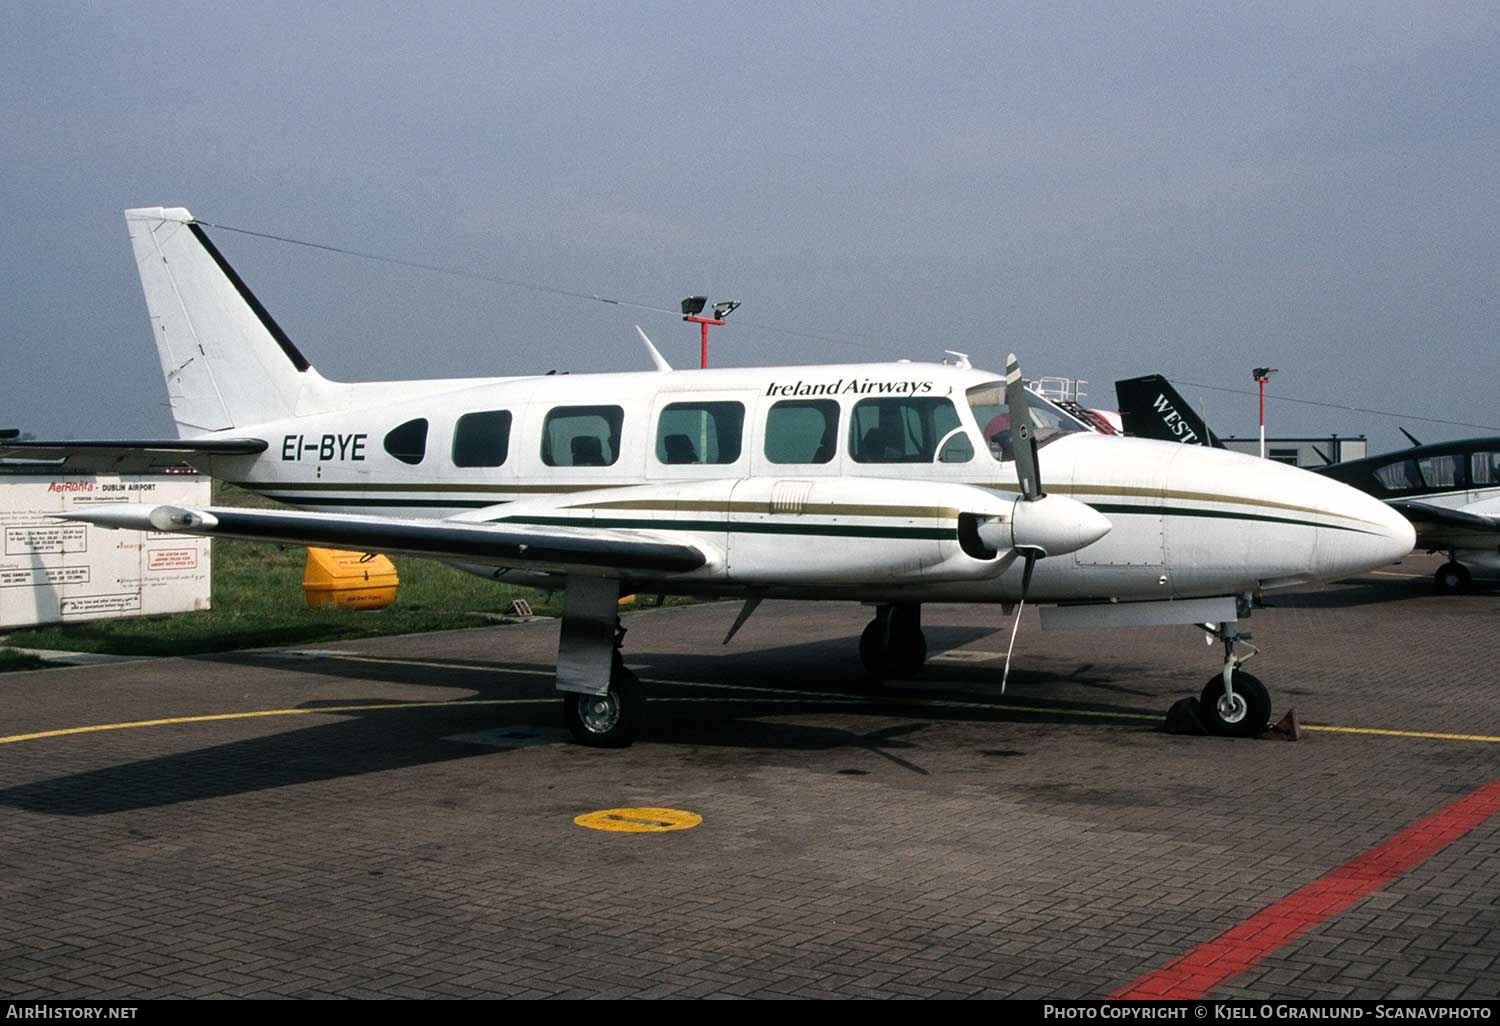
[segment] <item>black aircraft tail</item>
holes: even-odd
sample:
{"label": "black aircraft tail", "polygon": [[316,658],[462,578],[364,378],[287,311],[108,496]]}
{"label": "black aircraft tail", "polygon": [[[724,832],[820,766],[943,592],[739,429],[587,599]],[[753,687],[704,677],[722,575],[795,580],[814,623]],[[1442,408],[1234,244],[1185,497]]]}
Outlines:
{"label": "black aircraft tail", "polygon": [[1115,386],[1125,434],[1140,437],[1223,448],[1223,444],[1187,402],[1162,375],[1149,375],[1117,381]]}

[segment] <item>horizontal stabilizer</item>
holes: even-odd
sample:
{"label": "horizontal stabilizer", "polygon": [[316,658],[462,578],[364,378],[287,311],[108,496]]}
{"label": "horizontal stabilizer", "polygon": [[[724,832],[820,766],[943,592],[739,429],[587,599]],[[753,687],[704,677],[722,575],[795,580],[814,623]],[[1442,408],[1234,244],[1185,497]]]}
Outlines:
{"label": "horizontal stabilizer", "polygon": [[262,439],[214,437],[210,438],[150,440],[79,440],[57,441],[33,440],[0,442],[0,460],[36,461],[72,469],[77,468],[122,473],[192,462],[194,456],[220,456],[253,455],[266,451],[267,442]]}
{"label": "horizontal stabilizer", "polygon": [[581,571],[603,576],[622,576],[632,573],[684,573],[703,567],[709,560],[699,548],[638,531],[411,520],[388,517],[213,507],[206,509],[145,504],[123,504],[59,514],[62,519],[91,523],[103,527],[236,538],[285,544],[335,547],[348,550],[457,559],[497,566],[557,572]]}

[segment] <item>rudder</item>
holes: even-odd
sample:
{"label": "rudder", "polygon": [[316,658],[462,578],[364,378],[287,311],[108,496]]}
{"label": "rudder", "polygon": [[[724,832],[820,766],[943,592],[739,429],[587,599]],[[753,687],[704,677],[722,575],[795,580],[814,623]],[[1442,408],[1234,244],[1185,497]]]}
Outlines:
{"label": "rudder", "polygon": [[305,389],[322,380],[184,208],[153,208],[128,209],[125,214],[178,436],[186,437],[294,416]]}

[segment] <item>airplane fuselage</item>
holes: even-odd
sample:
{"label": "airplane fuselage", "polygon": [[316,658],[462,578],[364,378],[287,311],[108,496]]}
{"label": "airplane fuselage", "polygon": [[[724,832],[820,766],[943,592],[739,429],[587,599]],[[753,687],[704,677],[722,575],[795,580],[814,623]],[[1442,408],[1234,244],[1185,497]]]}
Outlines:
{"label": "airplane fuselage", "polygon": [[[996,376],[948,364],[905,363],[630,373],[334,385],[323,401],[335,409],[234,430],[267,441],[263,455],[214,458],[212,474],[299,508],[328,512],[663,532],[688,539],[719,556],[689,575],[636,576],[630,584],[668,593],[735,594],[746,590],[811,598],[844,598],[855,584],[861,601],[1012,601],[1020,594],[1020,562],[966,543],[960,513],[1012,516],[1018,485],[1014,463],[995,447],[984,399]],[[1071,553],[1039,561],[1031,593],[1037,600],[1156,600],[1242,593],[1340,577],[1370,564],[1372,551],[1387,552],[1406,524],[1379,502],[1315,475],[1222,450],[1097,435],[1070,423],[1042,441],[1043,489],[1087,504],[1110,520],[1108,535]],[[526,582],[530,572],[470,566],[489,575]],[[887,585],[871,590],[871,567],[888,568]]]}

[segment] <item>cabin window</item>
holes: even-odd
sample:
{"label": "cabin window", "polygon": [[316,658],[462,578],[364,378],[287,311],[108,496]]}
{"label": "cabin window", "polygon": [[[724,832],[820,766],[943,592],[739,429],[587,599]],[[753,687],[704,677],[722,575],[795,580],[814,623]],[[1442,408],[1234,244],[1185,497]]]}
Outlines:
{"label": "cabin window", "polygon": [[790,400],[775,403],[768,412],[764,450],[765,456],[772,464],[825,464],[832,460],[836,452],[839,417],[839,404],[833,400],[819,399],[815,400]]}
{"label": "cabin window", "polygon": [[384,448],[390,455],[404,463],[413,465],[420,464],[424,460],[428,431],[428,422],[424,417],[405,422],[388,432],[384,440]]}
{"label": "cabin window", "polygon": [[623,414],[622,408],[617,406],[575,406],[554,408],[546,415],[542,435],[541,454],[544,465],[556,467],[599,467],[612,465],[618,460]]}
{"label": "cabin window", "polygon": [[960,462],[973,458],[972,444],[955,446],[952,442],[964,434],[956,409],[947,397],[910,397],[865,399],[857,403],[853,410],[849,434],[851,455],[857,463],[930,463],[940,450],[947,461]]}
{"label": "cabin window", "polygon": [[1458,487],[1458,475],[1461,458],[1457,455],[1443,455],[1423,458],[1418,463],[1425,486],[1430,489],[1453,489]]}
{"label": "cabin window", "polygon": [[745,407],[739,402],[672,403],[664,408],[659,418],[656,442],[656,457],[659,462],[670,465],[693,464],[731,464],[738,461],[741,451]]}
{"label": "cabin window", "polygon": [[1471,456],[1471,487],[1483,487],[1500,485],[1500,452],[1473,452]]}
{"label": "cabin window", "polygon": [[457,467],[501,467],[507,458],[512,416],[509,411],[500,410],[470,413],[460,416],[456,422],[451,451],[453,464]]}
{"label": "cabin window", "polygon": [[1423,486],[1415,460],[1406,459],[1386,464],[1375,469],[1373,475],[1380,485],[1388,491],[1396,492],[1420,490]]}

